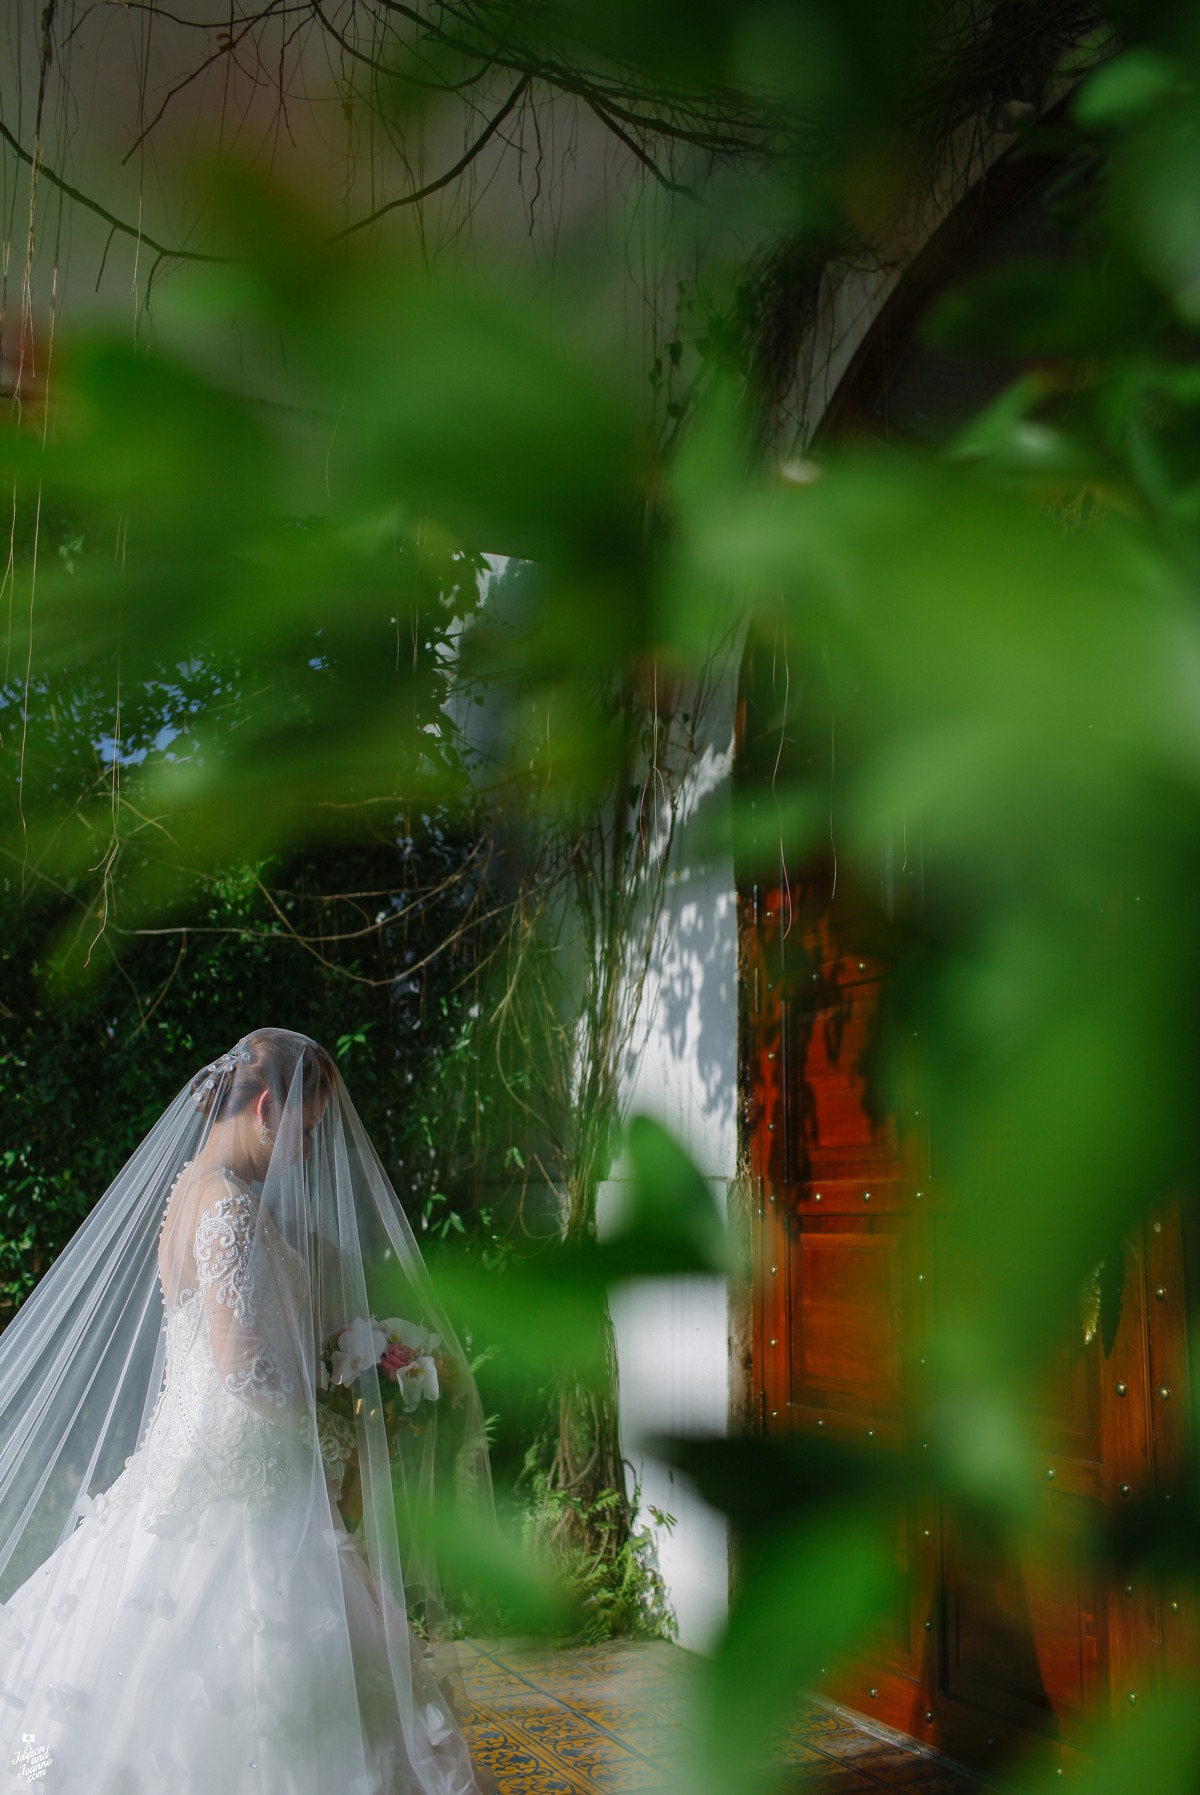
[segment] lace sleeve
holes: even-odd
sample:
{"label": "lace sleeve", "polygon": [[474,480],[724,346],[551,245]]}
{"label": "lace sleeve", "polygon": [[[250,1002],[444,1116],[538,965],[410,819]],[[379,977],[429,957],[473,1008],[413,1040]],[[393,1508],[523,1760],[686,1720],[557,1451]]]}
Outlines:
{"label": "lace sleeve", "polygon": [[295,1385],[279,1350],[272,1351],[265,1336],[266,1301],[250,1254],[255,1235],[256,1199],[249,1193],[234,1186],[227,1187],[207,1204],[197,1220],[193,1248],[198,1284],[206,1308],[214,1361],[225,1388],[248,1406],[272,1419],[279,1419],[287,1408]]}

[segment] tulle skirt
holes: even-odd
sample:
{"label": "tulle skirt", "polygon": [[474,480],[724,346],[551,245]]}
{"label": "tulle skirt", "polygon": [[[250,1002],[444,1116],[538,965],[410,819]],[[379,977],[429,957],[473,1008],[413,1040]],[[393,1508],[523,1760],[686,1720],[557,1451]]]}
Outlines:
{"label": "tulle skirt", "polygon": [[394,1599],[385,1591],[390,1637],[404,1641],[399,1672],[389,1662],[381,1595],[338,1511],[315,1529],[292,1497],[257,1513],[231,1497],[212,1501],[198,1515],[157,1531],[142,1525],[135,1505],[85,1520],[0,1609],[0,1791],[38,1789],[70,1795],[478,1795],[465,1742]]}

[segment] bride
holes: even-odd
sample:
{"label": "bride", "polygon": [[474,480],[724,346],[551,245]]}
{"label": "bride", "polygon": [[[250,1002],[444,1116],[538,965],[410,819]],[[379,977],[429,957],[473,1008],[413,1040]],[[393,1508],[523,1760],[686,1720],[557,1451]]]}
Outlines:
{"label": "bride", "polygon": [[480,1407],[467,1365],[435,1298],[409,1226],[328,1053],[302,1034],[261,1028],[205,1069],[171,1103],[0,1338],[0,1790],[40,1786],[69,1795],[475,1795],[496,1785],[473,1767],[447,1693],[432,1671],[426,1643],[441,1615],[429,1533],[458,1504],[489,1514],[490,1488]]}

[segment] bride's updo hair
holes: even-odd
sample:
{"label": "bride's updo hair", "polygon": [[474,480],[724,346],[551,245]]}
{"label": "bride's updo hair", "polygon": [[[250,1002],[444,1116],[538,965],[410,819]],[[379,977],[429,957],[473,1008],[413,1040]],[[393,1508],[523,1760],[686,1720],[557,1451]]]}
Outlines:
{"label": "bride's updo hair", "polygon": [[246,1035],[232,1050],[201,1070],[192,1081],[191,1097],[199,1112],[215,1121],[232,1118],[253,1105],[265,1089],[282,1109],[300,1066],[303,1102],[328,1093],[333,1087],[336,1067],[327,1049],[306,1037],[282,1029],[264,1028]]}

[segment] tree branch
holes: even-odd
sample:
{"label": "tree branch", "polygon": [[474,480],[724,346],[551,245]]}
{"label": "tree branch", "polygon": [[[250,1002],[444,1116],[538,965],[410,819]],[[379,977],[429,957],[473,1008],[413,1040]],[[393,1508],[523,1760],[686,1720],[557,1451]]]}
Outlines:
{"label": "tree branch", "polygon": [[162,119],[174,98],[199,78],[215,63],[232,56],[242,39],[265,22],[276,9],[280,0],[270,0],[263,10],[246,22],[243,30],[235,36],[231,33],[226,41],[219,43],[217,49],[168,90],[155,116],[146,124],[122,159],[122,166],[126,165]]}
{"label": "tree branch", "polygon": [[386,203],[367,216],[337,233],[330,241],[337,242],[370,225],[391,211],[403,206],[413,205],[448,185],[460,175],[480,153],[518,103],[530,85],[530,77],[524,74],[514,88],[506,102],[456,164],[435,180],[409,194],[402,195]]}
{"label": "tree branch", "polygon": [[[115,230],[156,251],[163,257],[204,264],[232,264],[237,258],[215,254],[176,248],[160,243],[138,227],[118,217],[70,183],[49,166],[39,161],[37,165],[37,177],[48,181],[66,195],[106,221]],[[31,168],[35,166],[34,156],[22,146],[0,118],[0,135],[21,161]]]}
{"label": "tree branch", "polygon": [[588,100],[588,105],[597,118],[613,133],[649,171],[666,190],[683,195],[693,200],[698,200],[700,196],[693,187],[674,181],[661,170],[646,150],[628,133],[594,100]]}

